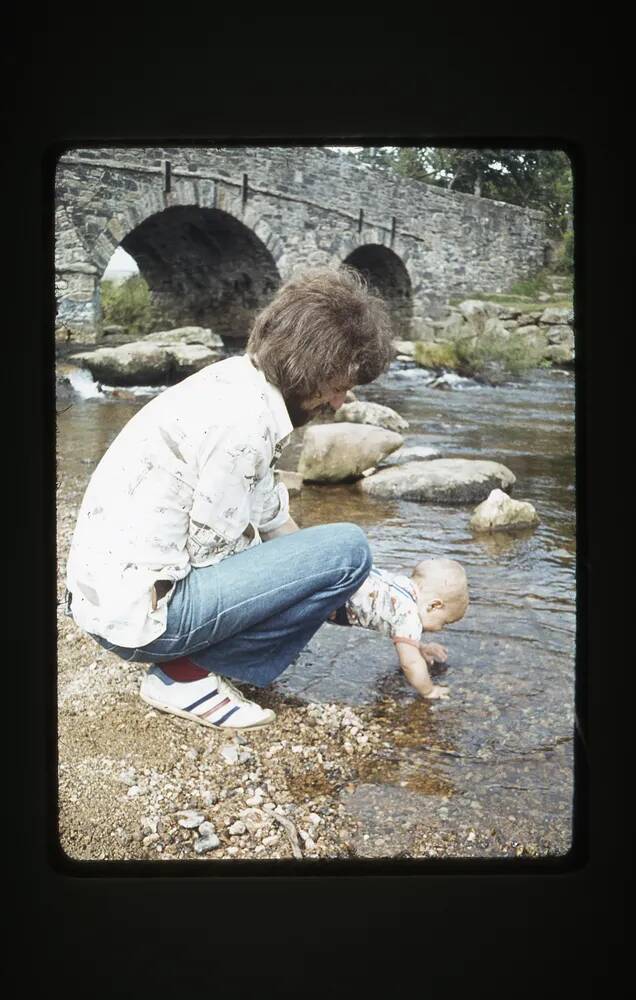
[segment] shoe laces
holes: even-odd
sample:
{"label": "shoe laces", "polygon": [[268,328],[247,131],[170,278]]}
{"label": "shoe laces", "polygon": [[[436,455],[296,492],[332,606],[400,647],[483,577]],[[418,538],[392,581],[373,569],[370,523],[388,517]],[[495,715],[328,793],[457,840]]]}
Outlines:
{"label": "shoe laces", "polygon": [[219,678],[220,682],[234,697],[240,704],[253,706],[255,703],[246,698],[225,676],[221,678]]}

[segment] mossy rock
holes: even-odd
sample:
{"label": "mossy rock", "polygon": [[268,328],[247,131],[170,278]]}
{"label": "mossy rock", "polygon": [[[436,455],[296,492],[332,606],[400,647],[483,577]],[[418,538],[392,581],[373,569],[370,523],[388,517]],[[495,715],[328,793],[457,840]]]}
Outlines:
{"label": "mossy rock", "polygon": [[452,343],[446,341],[430,342],[417,340],[414,344],[414,359],[417,364],[425,368],[434,369],[456,370],[459,362],[455,349]]}

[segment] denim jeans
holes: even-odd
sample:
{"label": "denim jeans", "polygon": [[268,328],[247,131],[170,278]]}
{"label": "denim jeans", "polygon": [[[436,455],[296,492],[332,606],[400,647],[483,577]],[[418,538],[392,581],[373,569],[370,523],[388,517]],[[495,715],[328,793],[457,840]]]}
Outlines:
{"label": "denim jeans", "polygon": [[177,583],[168,604],[166,630],[159,638],[136,650],[119,647],[98,636],[93,636],[103,647],[129,661],[161,663],[186,655],[197,665],[207,670],[260,687],[268,684],[286,669],[333,611],[341,607],[366,579],[372,566],[372,555],[364,532],[356,524],[339,523],[312,527],[284,535],[231,556],[212,566],[192,569],[186,577]]}

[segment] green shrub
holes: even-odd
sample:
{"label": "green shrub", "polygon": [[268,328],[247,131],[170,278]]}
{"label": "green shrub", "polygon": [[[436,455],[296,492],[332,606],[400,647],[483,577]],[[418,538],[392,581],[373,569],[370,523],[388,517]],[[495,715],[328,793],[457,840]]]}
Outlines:
{"label": "green shrub", "polygon": [[543,356],[543,349],[541,345],[524,335],[511,331],[507,337],[493,331],[484,332],[484,319],[476,315],[471,322],[472,334],[455,341],[455,350],[458,360],[458,374],[495,384],[503,382],[508,375],[517,376],[539,366]]}
{"label": "green shrub", "polygon": [[457,368],[458,360],[453,344],[446,341],[435,342],[423,341],[414,341],[414,359],[418,365],[426,368],[437,369],[455,370]]}
{"label": "green shrub", "polygon": [[535,299],[539,293],[553,293],[552,285],[550,280],[553,274],[552,270],[543,268],[534,274],[518,281],[509,288],[509,294],[528,296]]}
{"label": "green shrub", "polygon": [[105,280],[101,282],[102,325],[114,324],[125,327],[127,333],[138,337],[151,332],[157,320],[155,310],[152,306],[149,287],[140,275],[132,275],[120,284]]}
{"label": "green shrub", "polygon": [[561,255],[555,266],[555,270],[562,275],[569,275],[573,276],[574,272],[574,232],[571,230],[564,235]]}

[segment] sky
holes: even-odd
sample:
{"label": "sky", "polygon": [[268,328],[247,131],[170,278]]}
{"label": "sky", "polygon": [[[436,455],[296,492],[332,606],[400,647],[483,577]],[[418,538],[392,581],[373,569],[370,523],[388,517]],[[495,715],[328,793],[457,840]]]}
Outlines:
{"label": "sky", "polygon": [[113,280],[131,274],[137,274],[139,270],[133,258],[121,247],[117,247],[106,268],[102,278],[109,280]]}

